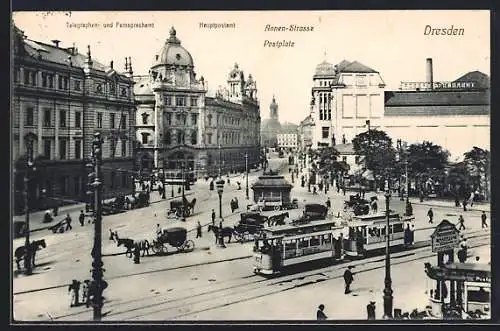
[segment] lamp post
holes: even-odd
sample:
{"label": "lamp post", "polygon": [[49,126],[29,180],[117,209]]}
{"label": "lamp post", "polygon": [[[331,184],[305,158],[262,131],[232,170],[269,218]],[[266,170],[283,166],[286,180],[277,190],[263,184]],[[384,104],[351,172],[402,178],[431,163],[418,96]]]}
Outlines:
{"label": "lamp post", "polygon": [[249,197],[249,193],[248,180],[248,154],[249,153],[245,152],[245,163],[246,181],[246,198],[248,201]]}
{"label": "lamp post", "polygon": [[220,222],[218,243],[218,247],[223,248],[225,248],[224,241],[223,243],[222,228],[222,199],[223,189],[225,182],[220,176],[219,178],[216,182],[216,185],[219,198],[219,214]]}
{"label": "lamp post", "polygon": [[89,165],[94,167],[94,180],[91,186],[94,192],[94,198],[95,204],[94,215],[95,219],[94,224],[94,244],[91,255],[93,259],[91,272],[93,280],[92,289],[93,287],[93,300],[92,304],[93,308],[93,319],[96,321],[100,321],[102,316],[102,309],[103,303],[102,292],[107,286],[106,282],[103,281],[103,272],[105,271],[103,268],[101,245],[102,245],[102,191],[103,185],[101,180],[102,144],[103,142],[99,133],[95,133],[92,143],[92,158],[93,164]]}
{"label": "lamp post", "polygon": [[389,229],[390,213],[389,204],[391,195],[390,193],[388,180],[386,180],[385,183],[386,214],[386,247],[385,268],[384,291],[383,289],[384,297],[383,295],[384,307],[384,312],[383,319],[392,319],[393,301],[393,297],[392,295],[393,291],[391,286],[392,282],[390,272],[390,242]]}
{"label": "lamp post", "polygon": [[33,159],[33,143],[36,138],[35,134],[29,134],[25,137],[26,139],[26,144],[27,148],[26,157],[27,161],[24,179],[24,193],[25,229],[25,241],[24,264],[24,271],[26,275],[32,275],[32,262],[30,246],[30,233],[29,214],[30,210],[29,206],[30,200],[29,188],[29,184],[33,175],[36,170]]}
{"label": "lamp post", "polygon": [[165,161],[163,158],[162,163],[162,183],[163,189],[161,198],[164,199],[166,199],[166,186],[165,169]]}

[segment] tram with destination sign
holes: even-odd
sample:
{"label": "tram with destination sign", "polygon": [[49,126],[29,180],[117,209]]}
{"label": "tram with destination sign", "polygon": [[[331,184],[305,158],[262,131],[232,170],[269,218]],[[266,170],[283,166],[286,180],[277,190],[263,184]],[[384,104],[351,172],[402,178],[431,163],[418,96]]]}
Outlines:
{"label": "tram with destination sign", "polygon": [[262,237],[255,240],[254,251],[254,273],[265,275],[273,275],[281,273],[283,269],[290,266],[312,261],[325,259],[338,260],[342,259],[342,245],[343,231],[344,227],[340,226],[335,226],[335,222],[330,220],[323,220],[295,226],[293,225],[284,225],[265,229]]}
{"label": "tram with destination sign", "polygon": [[[348,230],[346,238],[344,238],[344,251],[347,256],[354,257],[363,257],[369,252],[386,247],[387,220],[387,216],[384,212],[379,214],[363,215],[354,216],[351,222],[347,223]],[[410,243],[414,240],[405,240],[405,230],[407,236],[414,234],[410,225],[415,217],[402,217],[396,213],[389,214],[389,229],[390,247],[399,246]]]}

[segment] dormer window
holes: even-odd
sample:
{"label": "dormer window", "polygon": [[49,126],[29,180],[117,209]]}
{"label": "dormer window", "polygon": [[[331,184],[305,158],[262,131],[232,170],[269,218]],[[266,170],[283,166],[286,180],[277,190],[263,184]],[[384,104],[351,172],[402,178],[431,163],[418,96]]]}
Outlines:
{"label": "dormer window", "polygon": [[179,60],[181,59],[181,56],[178,52],[176,55],[176,59]]}
{"label": "dormer window", "polygon": [[125,87],[121,89],[121,95],[122,97],[126,97],[127,95],[127,90]]}
{"label": "dormer window", "polygon": [[114,94],[112,95],[116,94],[116,83],[114,82],[110,82],[109,84],[110,90],[110,94]]}
{"label": "dormer window", "polygon": [[98,93],[102,93],[102,83],[101,85],[100,83],[96,85],[96,92]]}

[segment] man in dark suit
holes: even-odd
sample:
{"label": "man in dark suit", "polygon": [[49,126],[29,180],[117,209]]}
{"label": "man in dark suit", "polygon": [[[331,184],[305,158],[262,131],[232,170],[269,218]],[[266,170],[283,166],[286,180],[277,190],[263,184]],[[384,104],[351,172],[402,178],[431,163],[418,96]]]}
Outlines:
{"label": "man in dark suit", "polygon": [[345,294],[351,293],[350,286],[353,280],[353,274],[350,270],[354,267],[352,266],[348,266],[348,268],[344,273],[343,278],[344,276],[345,286]]}
{"label": "man in dark suit", "polygon": [[317,311],[317,320],[326,320],[327,318],[326,314],[324,312],[324,308],[325,308],[323,304],[320,304]]}

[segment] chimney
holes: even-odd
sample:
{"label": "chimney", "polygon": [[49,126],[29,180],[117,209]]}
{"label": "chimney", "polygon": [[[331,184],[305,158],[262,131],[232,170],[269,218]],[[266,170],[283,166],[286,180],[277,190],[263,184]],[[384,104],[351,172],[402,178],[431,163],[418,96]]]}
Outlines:
{"label": "chimney", "polygon": [[59,48],[59,46],[60,40],[58,40],[54,39],[56,40],[51,40],[54,45],[58,48]]}
{"label": "chimney", "polygon": [[159,55],[155,55],[155,60],[157,61],[159,57]]}
{"label": "chimney", "polygon": [[426,83],[430,84],[430,89],[433,89],[433,67],[432,58],[427,58],[426,61]]}
{"label": "chimney", "polygon": [[111,60],[110,63],[110,68],[113,69],[113,60]]}

